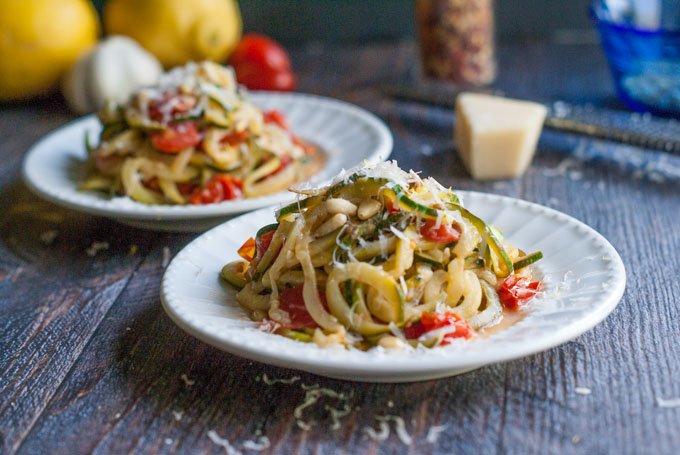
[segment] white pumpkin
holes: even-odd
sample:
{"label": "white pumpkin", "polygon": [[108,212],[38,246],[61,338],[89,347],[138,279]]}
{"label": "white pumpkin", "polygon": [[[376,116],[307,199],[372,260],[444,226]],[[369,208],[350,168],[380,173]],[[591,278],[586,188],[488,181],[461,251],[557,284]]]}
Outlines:
{"label": "white pumpkin", "polygon": [[62,86],[64,96],[71,108],[78,113],[86,113],[95,111],[101,108],[109,100],[124,104],[134,90],[142,86],[155,84],[162,73],[162,67],[158,60],[132,39],[122,36],[111,36],[101,42],[91,51],[79,58],[64,79]]}

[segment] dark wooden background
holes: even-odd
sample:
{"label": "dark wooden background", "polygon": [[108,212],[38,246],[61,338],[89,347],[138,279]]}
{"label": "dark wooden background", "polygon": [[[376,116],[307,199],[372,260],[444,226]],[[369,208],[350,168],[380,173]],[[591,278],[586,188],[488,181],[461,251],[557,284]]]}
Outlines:
{"label": "dark wooden background", "polygon": [[[0,106],[0,453],[225,453],[208,435],[211,430],[243,453],[256,453],[246,441],[260,442],[265,435],[272,445],[263,453],[423,453],[462,454],[495,453],[672,454],[680,447],[680,407],[660,406],[680,397],[680,279],[680,159],[545,131],[531,170],[521,179],[481,184],[468,178],[453,151],[450,112],[385,99],[375,88],[376,83],[413,80],[417,63],[411,42],[337,49],[311,46],[293,53],[301,90],[338,97],[370,109],[386,121],[395,135],[394,157],[404,166],[422,170],[448,185],[510,195],[552,206],[588,223],[609,239],[623,257],[629,276],[626,294],[614,313],[593,330],[560,347],[516,361],[493,365],[453,378],[411,384],[377,385],[338,381],[250,362],[214,349],[181,332],[163,312],[158,297],[165,247],[174,254],[193,239],[194,235],[162,234],[134,229],[103,219],[64,210],[33,197],[19,179],[22,153],[41,136],[73,118],[57,98],[30,105]],[[499,47],[501,73],[496,87],[517,97],[617,106],[604,60],[597,46],[544,42],[522,42]],[[346,395],[344,399],[325,397],[304,410],[304,418],[317,421],[309,431],[300,430],[292,413],[305,399],[304,385],[316,384]],[[380,416],[401,416],[410,439],[400,436],[392,419],[388,439],[378,443],[367,436],[367,428],[380,429]],[[352,411],[334,428],[329,409],[346,406]],[[90,258],[85,250],[95,241],[109,242],[110,248]],[[270,379],[300,377],[294,384],[265,384],[264,375]],[[55,230],[57,238],[48,246],[40,236]],[[618,121],[638,124],[641,117],[625,114]],[[427,437],[431,427],[445,426],[437,439]],[[590,395],[578,394],[578,387],[591,389]]]}

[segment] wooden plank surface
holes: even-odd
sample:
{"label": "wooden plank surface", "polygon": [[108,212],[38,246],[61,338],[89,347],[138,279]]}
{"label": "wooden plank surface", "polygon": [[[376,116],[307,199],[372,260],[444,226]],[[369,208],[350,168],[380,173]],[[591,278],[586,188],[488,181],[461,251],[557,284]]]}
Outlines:
{"label": "wooden plank surface", "polygon": [[[533,168],[521,179],[491,183],[474,182],[466,175],[453,151],[450,114],[445,111],[386,100],[374,89],[377,82],[414,80],[416,61],[412,44],[398,43],[339,49],[311,46],[294,54],[302,90],[341,98],[375,111],[388,123],[395,136],[394,156],[403,166],[422,170],[451,186],[510,195],[552,206],[588,223],[607,237],[622,255],[630,278],[624,298],[612,315],[590,332],[556,349],[508,363],[490,366],[453,378],[411,384],[379,385],[344,382],[250,362],[212,348],[181,332],[162,311],[158,296],[164,247],[174,255],[195,236],[152,233],[58,208],[31,196],[19,178],[22,153],[39,137],[72,118],[55,98],[32,106],[0,106],[0,396],[0,453],[230,453],[214,435],[228,440],[233,452],[253,453],[268,440],[264,453],[588,453],[674,453],[680,443],[680,408],[659,407],[658,399],[680,398],[679,283],[675,275],[680,266],[680,179],[653,177],[614,162],[590,159],[589,151],[595,147],[612,147],[554,133],[544,133]],[[613,96],[607,70],[597,47],[523,43],[501,47],[498,88],[514,96],[612,105]],[[293,412],[309,397],[309,387],[317,384],[342,396],[323,396],[296,419]],[[85,251],[95,241],[108,242],[109,247],[90,258]],[[50,245],[40,237],[50,230],[58,235]],[[386,428],[390,431],[383,442],[371,438]],[[591,389],[591,395],[576,394],[577,386]],[[270,383],[272,379],[295,379],[294,383]],[[667,161],[680,170],[680,158]],[[304,432],[299,421],[313,425]],[[348,414],[334,419],[333,412]]]}

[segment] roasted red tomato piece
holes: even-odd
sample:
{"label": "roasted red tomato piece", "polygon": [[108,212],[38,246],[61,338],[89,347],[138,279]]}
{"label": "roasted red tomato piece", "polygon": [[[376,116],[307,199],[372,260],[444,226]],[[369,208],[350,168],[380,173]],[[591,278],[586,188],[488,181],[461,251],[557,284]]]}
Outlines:
{"label": "roasted red tomato piece", "polygon": [[270,246],[273,237],[276,230],[272,230],[263,234],[256,239],[256,257],[261,258]]}
{"label": "roasted red tomato piece", "polygon": [[464,338],[468,339],[474,335],[474,330],[468,325],[467,321],[452,311],[447,311],[443,313],[433,313],[423,312],[419,321],[404,328],[404,334],[407,339],[417,339],[424,334],[428,332],[446,327],[451,327],[451,331],[447,332],[443,337],[442,345],[448,344],[448,340],[456,338]]}
{"label": "roasted red tomato piece", "polygon": [[152,145],[157,149],[165,153],[177,153],[188,148],[196,146],[202,139],[200,132],[194,122],[170,123],[165,130],[152,133],[151,138]]}
{"label": "roasted red tomato piece", "polygon": [[195,205],[200,204],[204,204],[220,202],[226,200],[239,199],[243,197],[243,182],[237,177],[229,175],[220,174],[214,176],[206,183],[204,187],[196,190],[190,197],[190,202]]}
{"label": "roasted red tomato piece", "polygon": [[224,136],[220,141],[223,144],[227,144],[231,146],[235,146],[243,142],[248,138],[249,134],[248,130],[244,130],[239,132],[233,132]]}
{"label": "roasted red tomato piece", "polygon": [[[301,329],[311,327],[318,327],[307,310],[304,302],[303,293],[303,285],[291,288],[285,288],[280,291],[279,307],[288,313],[292,323],[285,325],[289,329]],[[326,307],[325,293],[319,292],[321,301],[324,307]]]}
{"label": "roasted red tomato piece", "polygon": [[438,243],[449,243],[458,241],[460,237],[460,232],[450,224],[441,223],[439,227],[435,227],[437,221],[428,219],[421,228],[420,231],[421,235],[426,239]]}
{"label": "roasted red tomato piece", "polygon": [[503,281],[497,291],[502,304],[507,308],[511,310],[516,310],[536,295],[541,290],[541,283],[537,281],[531,281],[527,278],[519,277],[513,274],[511,275]]}
{"label": "roasted red tomato piece", "polygon": [[271,110],[263,113],[263,118],[265,123],[275,124],[286,130],[289,130],[289,126],[288,122],[283,113],[277,110]]}

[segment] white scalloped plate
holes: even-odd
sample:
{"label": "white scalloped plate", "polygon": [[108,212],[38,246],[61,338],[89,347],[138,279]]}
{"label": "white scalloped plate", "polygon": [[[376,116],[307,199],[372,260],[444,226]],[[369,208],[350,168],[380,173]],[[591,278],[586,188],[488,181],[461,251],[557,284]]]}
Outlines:
{"label": "white scalloped plate", "polygon": [[488,222],[501,228],[510,243],[526,250],[542,250],[545,258],[535,266],[543,278],[545,292],[529,304],[524,317],[512,326],[488,336],[433,349],[387,350],[375,348],[367,352],[337,348],[323,348],[259,331],[237,304],[234,291],[221,281],[219,274],[224,263],[237,259],[236,249],[260,227],[273,221],[273,212],[271,208],[247,214],[223,224],[197,238],[179,253],[169,265],[162,282],[161,297],[166,313],[183,329],[205,342],[239,356],[283,367],[303,370],[326,376],[350,380],[377,382],[408,382],[456,375],[492,363],[506,361],[546,350],[576,337],[599,323],[616,307],[624,292],[626,277],[621,258],[609,242],[593,229],[571,217],[549,208],[513,198],[474,192],[459,192],[469,209]]}
{"label": "white scalloped plate", "polygon": [[[158,230],[181,231],[203,231],[224,221],[231,216],[289,200],[293,197],[286,191],[262,197],[197,206],[148,205],[135,202],[126,197],[110,198],[101,193],[78,191],[77,187],[83,176],[85,157],[84,136],[87,131],[94,137],[101,128],[95,116],[87,116],[62,127],[46,136],[28,151],[23,164],[23,178],[30,189],[38,195],[61,206],[96,215],[108,217],[134,226]],[[329,180],[343,169],[349,169],[364,161],[375,162],[385,160],[392,151],[393,139],[387,126],[374,115],[352,104],[324,97],[295,93],[251,92],[250,97],[255,103],[265,109],[278,109],[285,113],[295,133],[318,146],[325,152],[327,160],[322,170],[310,179],[311,185],[316,186]]]}

